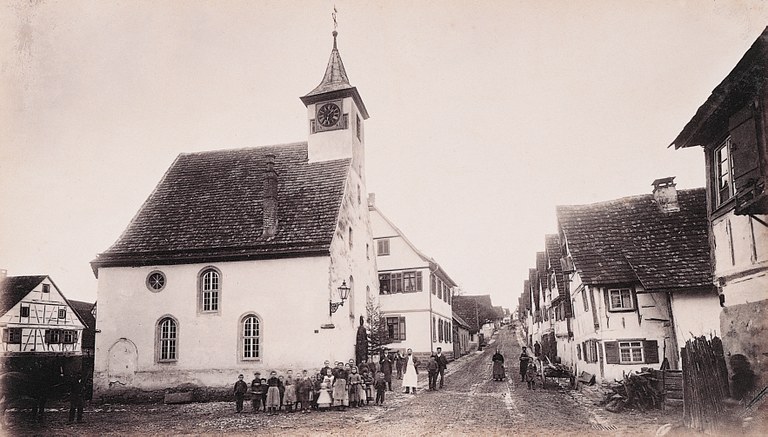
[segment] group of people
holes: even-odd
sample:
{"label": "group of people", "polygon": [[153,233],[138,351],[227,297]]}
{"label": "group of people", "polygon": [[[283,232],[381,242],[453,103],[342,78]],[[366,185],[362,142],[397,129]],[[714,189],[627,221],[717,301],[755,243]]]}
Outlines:
{"label": "group of people", "polygon": [[[407,393],[416,393],[418,360],[413,356],[412,350],[408,349],[405,356],[400,352],[394,355],[384,354],[378,364],[367,360],[357,364],[351,358],[347,363],[337,362],[332,368],[330,361],[325,361],[323,367],[312,376],[307,370],[302,370],[300,375],[294,375],[292,370],[287,370],[286,375],[278,375],[276,370],[271,371],[268,378],[262,378],[260,371],[255,373],[250,385],[245,382],[244,375],[239,375],[233,389],[237,413],[243,412],[245,397],[250,394],[252,408],[253,412],[263,411],[269,414],[275,414],[279,411],[294,412],[300,411],[305,413],[311,410],[326,410],[331,408],[343,410],[348,407],[360,407],[368,404],[383,405],[386,391],[392,391],[392,382],[393,370],[396,370],[398,379],[402,379],[402,385]],[[440,375],[440,387],[443,387],[444,373],[448,362],[439,347],[438,351],[427,364],[431,391],[437,389],[437,376]]]}
{"label": "group of people", "polygon": [[[523,346],[519,359],[519,371],[521,378],[521,382],[526,382],[528,389],[532,389],[535,390],[535,383],[538,373],[538,369],[536,365],[536,357],[532,357],[528,354],[527,347]],[[492,370],[492,377],[494,381],[502,381],[505,377],[504,358],[497,347],[495,354],[492,357],[492,361],[493,365]]]}

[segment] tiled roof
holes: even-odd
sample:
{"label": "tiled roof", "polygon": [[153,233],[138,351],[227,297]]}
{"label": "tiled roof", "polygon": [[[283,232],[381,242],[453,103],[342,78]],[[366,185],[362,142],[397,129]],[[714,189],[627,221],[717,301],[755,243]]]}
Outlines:
{"label": "tiled roof", "polygon": [[19,302],[31,291],[45,279],[46,275],[36,276],[10,276],[0,280],[0,315],[4,314]]}
{"label": "tiled roof", "polygon": [[547,281],[547,261],[546,252],[536,252],[536,267],[538,278],[539,284],[546,285]]}
{"label": "tiled roof", "polygon": [[472,333],[478,332],[479,328],[477,318],[476,304],[475,300],[463,295],[458,295],[453,297],[452,304],[454,314],[458,315],[462,319],[467,323]]}
{"label": "tiled roof", "polygon": [[540,307],[540,300],[538,290],[538,275],[536,269],[531,268],[529,271],[529,278],[528,283],[530,287],[529,293],[531,293],[533,300],[532,305],[533,303],[532,309],[537,311]]}
{"label": "tiled roof", "polygon": [[459,325],[465,328],[469,329],[471,328],[469,324],[454,311],[452,313],[452,317],[455,322]]}
{"label": "tiled roof", "polygon": [[524,287],[522,295],[522,303],[526,306],[524,307],[527,311],[531,309],[530,283],[530,281],[528,280],[524,280]]}
{"label": "tiled roof", "polygon": [[323,78],[318,86],[304,97],[312,96],[340,90],[353,88],[350,83],[338,50],[336,40],[336,36],[334,33],[334,45]]}
{"label": "tiled roof", "polygon": [[[92,262],[95,269],[101,266],[118,266],[192,262],[196,260],[219,260],[302,255],[328,252],[335,230],[350,161],[346,159],[308,163],[306,142],[285,145],[214,151],[179,155],[153,192],[116,242]],[[278,176],[278,229],[273,238],[262,238],[265,160],[270,154],[275,156],[274,168]]]}
{"label": "tiled roof", "polygon": [[557,217],[566,238],[577,270],[585,284],[610,284],[639,282],[649,291],[656,291],[686,288],[701,288],[712,289],[705,191],[701,189],[678,190],[679,211],[664,213],[657,206],[652,195],[643,195],[587,205],[557,206]]}
{"label": "tiled roof", "polygon": [[556,283],[560,297],[564,297],[568,290],[565,289],[562,269],[562,265],[560,264],[561,254],[561,248],[559,234],[547,234],[545,237],[545,245],[547,256],[556,276]]}

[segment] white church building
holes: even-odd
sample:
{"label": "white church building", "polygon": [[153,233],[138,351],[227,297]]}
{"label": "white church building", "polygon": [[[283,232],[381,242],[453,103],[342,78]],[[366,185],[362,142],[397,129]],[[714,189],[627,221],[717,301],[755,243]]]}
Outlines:
{"label": "white church building", "polygon": [[[184,384],[212,387],[229,387],[239,373],[316,369],[326,360],[347,360],[353,357],[359,317],[365,316],[367,297],[378,297],[378,279],[366,195],[364,155],[364,122],[369,115],[356,88],[351,86],[338,51],[334,32],[334,46],[321,84],[301,99],[308,113],[308,140],[291,144],[180,154],[116,242],[91,262],[98,281],[98,305],[94,384],[96,394],[107,395],[121,389],[159,390]],[[349,288],[347,299],[340,299],[340,289]]]}

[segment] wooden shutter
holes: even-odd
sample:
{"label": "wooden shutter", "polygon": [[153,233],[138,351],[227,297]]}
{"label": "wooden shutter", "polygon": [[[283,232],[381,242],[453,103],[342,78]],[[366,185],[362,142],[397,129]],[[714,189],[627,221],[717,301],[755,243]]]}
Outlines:
{"label": "wooden shutter", "polygon": [[44,339],[46,344],[50,344],[51,342],[52,330],[46,330],[44,335]]}
{"label": "wooden shutter", "polygon": [[422,273],[421,271],[417,271],[416,274],[416,291],[422,291]]}
{"label": "wooden shutter", "polygon": [[585,287],[584,291],[589,293],[590,302],[592,311],[593,319],[594,326],[595,330],[598,330],[600,326],[599,319],[595,302],[594,291],[593,289]]}
{"label": "wooden shutter", "polygon": [[607,364],[616,364],[620,363],[620,359],[619,348],[618,342],[615,341],[611,342],[604,342],[605,352],[605,359]]}
{"label": "wooden shutter", "polygon": [[645,363],[659,363],[658,342],[655,340],[647,340],[643,342]]}
{"label": "wooden shutter", "polygon": [[400,340],[406,340],[406,324],[405,317],[400,317],[399,320],[400,328],[399,337],[400,335]]}
{"label": "wooden shutter", "polygon": [[729,118],[729,129],[731,137],[731,153],[734,190],[737,193],[749,185],[750,180],[755,180],[759,178],[759,172],[758,163],[759,159],[757,147],[757,132],[751,104],[748,104],[738,112]]}
{"label": "wooden shutter", "polygon": [[581,350],[581,346],[578,344],[576,345],[577,359],[581,360],[582,358]]}
{"label": "wooden shutter", "polygon": [[3,338],[3,342],[5,343],[9,343],[9,328],[5,328],[2,332]]}

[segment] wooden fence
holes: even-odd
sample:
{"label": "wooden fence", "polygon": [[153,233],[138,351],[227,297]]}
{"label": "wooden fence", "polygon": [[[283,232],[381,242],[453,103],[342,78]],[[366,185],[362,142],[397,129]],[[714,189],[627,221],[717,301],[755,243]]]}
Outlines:
{"label": "wooden fence", "polygon": [[728,376],[722,343],[718,336],[709,340],[702,336],[687,341],[681,352],[682,362],[683,396],[684,400],[683,417],[685,425],[690,428],[709,434],[719,434],[724,432],[725,407],[723,402],[729,395]]}

